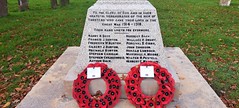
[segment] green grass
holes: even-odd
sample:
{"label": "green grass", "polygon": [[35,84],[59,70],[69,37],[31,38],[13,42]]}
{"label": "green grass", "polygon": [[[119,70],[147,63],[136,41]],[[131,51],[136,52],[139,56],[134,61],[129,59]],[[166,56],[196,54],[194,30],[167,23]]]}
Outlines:
{"label": "green grass", "polygon": [[[87,9],[96,1],[94,0],[70,0],[70,5],[64,7],[60,7],[54,10],[50,9],[50,2],[46,0],[30,0],[29,3],[30,10],[25,12],[18,12],[17,0],[8,0],[9,12],[9,16],[0,18],[0,65],[0,105],[4,104],[8,101],[13,101],[21,92],[14,91],[21,86],[26,88],[39,78],[50,66],[50,65],[43,66],[42,64],[52,64],[54,60],[61,55],[68,46],[79,46],[83,29]],[[219,96],[226,96],[227,99],[238,102],[239,96],[239,49],[239,1],[232,1],[232,5],[229,7],[222,7],[218,6],[219,0],[149,0],[157,9],[165,46],[174,46],[182,48],[184,52],[196,66],[200,72]],[[1,93],[4,93],[4,97],[1,97]]]}
{"label": "green grass", "polygon": [[[217,0],[186,0],[182,1],[172,0],[168,1],[158,0],[150,0],[153,5],[157,8],[162,32],[165,46],[174,46],[182,48],[191,61],[196,65],[200,72],[209,83],[218,95],[222,97],[222,96],[226,95],[231,102],[236,101],[238,105],[233,107],[239,107],[238,101],[239,97],[239,49],[238,51],[239,43],[239,2],[233,0],[230,7],[221,7],[218,5],[219,1]],[[236,85],[236,88],[233,88],[233,86]],[[224,95],[224,91],[226,92]]]}
{"label": "green grass", "polygon": [[[52,64],[57,57],[59,57],[68,46],[79,46],[80,44],[81,36],[84,25],[85,17],[87,12],[87,8],[92,5],[96,1],[90,0],[72,0],[69,6],[63,7],[59,7],[54,10],[50,9],[50,1],[44,0],[30,0],[29,3],[30,10],[25,12],[19,12],[17,2],[16,0],[8,0],[9,16],[0,18],[0,65],[0,107],[7,102],[11,101],[14,105],[13,100],[22,99],[24,92],[17,92],[14,88],[20,88],[27,89],[28,86],[33,86],[28,84],[34,84],[39,78],[51,65],[42,66],[42,64]],[[2,94],[4,95],[2,98]]]}

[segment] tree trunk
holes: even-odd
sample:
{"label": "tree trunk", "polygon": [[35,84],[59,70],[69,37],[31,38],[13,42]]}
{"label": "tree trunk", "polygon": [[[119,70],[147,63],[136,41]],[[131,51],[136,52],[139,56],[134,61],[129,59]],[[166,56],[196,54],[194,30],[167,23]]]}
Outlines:
{"label": "tree trunk", "polygon": [[0,0],[0,17],[5,16],[9,15],[8,14],[7,0]]}
{"label": "tree trunk", "polygon": [[52,9],[56,9],[58,4],[57,5],[57,0],[51,0],[51,7]]}
{"label": "tree trunk", "polygon": [[69,4],[69,0],[66,0],[66,3]]}
{"label": "tree trunk", "polygon": [[29,9],[28,2],[28,0],[18,0],[19,10],[21,11],[25,11]]}
{"label": "tree trunk", "polygon": [[69,4],[69,0],[60,0],[61,6],[65,6]]}

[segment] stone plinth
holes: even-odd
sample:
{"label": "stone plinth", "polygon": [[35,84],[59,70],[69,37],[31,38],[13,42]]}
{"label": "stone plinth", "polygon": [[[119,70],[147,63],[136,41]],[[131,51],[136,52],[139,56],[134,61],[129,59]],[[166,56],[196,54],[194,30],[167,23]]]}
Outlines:
{"label": "stone plinth", "polygon": [[[17,107],[18,108],[78,108],[78,106],[74,99],[65,97],[63,80],[65,76],[69,70],[74,64],[74,60],[77,58],[77,54],[80,52],[79,47],[69,47],[59,58],[40,80],[25,97]],[[213,90],[203,78],[201,75],[189,60],[179,48],[165,48],[166,53],[169,63],[171,63],[176,72],[180,78],[180,82],[181,86],[180,91],[180,99],[172,102],[166,108],[176,108],[174,107],[181,108],[227,108]],[[114,108],[136,108],[125,99],[121,99],[121,101]]]}

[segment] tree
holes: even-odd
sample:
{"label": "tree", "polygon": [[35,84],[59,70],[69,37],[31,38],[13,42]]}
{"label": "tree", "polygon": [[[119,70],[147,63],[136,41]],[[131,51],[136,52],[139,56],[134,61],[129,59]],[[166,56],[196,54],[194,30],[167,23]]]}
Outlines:
{"label": "tree", "polygon": [[29,9],[28,2],[28,0],[18,0],[19,10],[21,11],[25,11]]}
{"label": "tree", "polygon": [[58,4],[57,5],[57,0],[51,0],[51,7],[52,9],[56,9]]}
{"label": "tree", "polygon": [[64,6],[69,4],[69,0],[60,0],[61,6]]}
{"label": "tree", "polygon": [[5,16],[9,15],[8,14],[7,0],[0,0],[0,17]]}

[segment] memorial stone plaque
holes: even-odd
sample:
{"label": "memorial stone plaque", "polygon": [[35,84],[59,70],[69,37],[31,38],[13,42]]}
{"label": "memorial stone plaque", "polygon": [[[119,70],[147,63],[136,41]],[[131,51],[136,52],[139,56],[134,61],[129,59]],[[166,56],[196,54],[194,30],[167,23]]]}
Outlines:
{"label": "memorial stone plaque", "polygon": [[[172,75],[175,81],[175,87],[178,91],[180,85],[179,84],[179,80],[174,70],[171,65],[167,63],[167,58],[166,58],[161,34],[159,24],[157,13],[156,9],[146,0],[98,0],[95,4],[88,9],[85,25],[81,42],[80,48],[80,52],[75,63],[75,66],[72,67],[66,76],[64,80],[66,95],[71,97],[72,91],[72,82],[76,79],[78,74],[83,71],[84,67],[85,69],[89,63],[102,62],[106,63],[108,67],[113,69],[121,76],[128,73],[132,67],[142,62],[147,61],[151,61],[158,62],[162,66],[168,69],[168,70]],[[158,89],[157,83],[154,79],[149,81],[142,81],[141,89],[145,94],[150,95],[155,94]],[[102,79],[96,79],[91,82],[89,89],[92,94],[99,90],[101,91],[105,91],[106,85]],[[127,99],[125,91],[122,86],[121,93],[121,99]],[[125,84],[124,80],[120,80],[123,87]]]}
{"label": "memorial stone plaque", "polygon": [[156,9],[146,0],[98,0],[93,6],[88,9],[83,35],[81,43],[81,52],[78,57],[75,68],[80,72],[90,63],[98,62],[102,62],[106,63],[110,67],[114,69],[118,73],[127,73],[130,69],[132,67],[142,62],[147,61],[153,61],[158,62],[162,66],[168,68],[165,58],[164,52],[164,48],[157,15]]}

